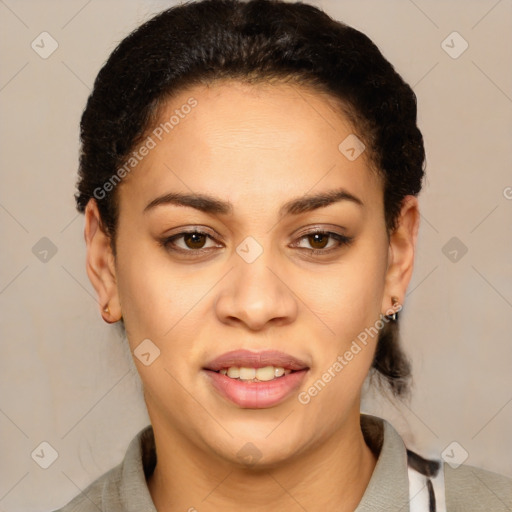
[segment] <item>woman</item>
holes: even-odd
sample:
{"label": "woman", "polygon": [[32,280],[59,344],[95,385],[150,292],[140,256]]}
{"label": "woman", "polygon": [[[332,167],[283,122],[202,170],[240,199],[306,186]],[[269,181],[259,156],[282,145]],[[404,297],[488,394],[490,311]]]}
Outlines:
{"label": "woman", "polygon": [[[416,96],[366,36],[308,5],[265,0],[206,0],[171,8],[155,17],[122,41],[99,73],[81,122],[82,149],[77,199],[78,210],[84,212],[88,275],[97,293],[105,322],[122,322],[139,372],[151,424],[131,442],[124,460],[60,510],[64,511],[297,510],[317,511],[430,510],[511,510],[511,480],[473,467],[452,468],[408,451],[396,431],[384,420],[360,413],[361,388],[368,374],[379,376],[397,397],[406,393],[410,367],[398,343],[398,317],[412,273],[419,218],[417,197],[423,177],[424,147],[416,122]],[[480,480],[491,492],[478,492]]]}

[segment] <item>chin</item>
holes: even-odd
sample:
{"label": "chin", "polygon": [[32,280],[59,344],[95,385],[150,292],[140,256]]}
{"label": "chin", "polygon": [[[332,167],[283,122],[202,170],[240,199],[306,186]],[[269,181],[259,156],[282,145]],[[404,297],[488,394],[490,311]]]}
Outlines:
{"label": "chin", "polygon": [[268,433],[264,436],[238,436],[234,439],[227,440],[226,444],[222,446],[217,446],[215,450],[220,458],[224,459],[227,463],[249,471],[259,471],[268,470],[291,462],[303,452],[306,442],[296,439],[291,438],[290,435],[282,436],[277,436],[271,440],[272,434],[267,439]]}

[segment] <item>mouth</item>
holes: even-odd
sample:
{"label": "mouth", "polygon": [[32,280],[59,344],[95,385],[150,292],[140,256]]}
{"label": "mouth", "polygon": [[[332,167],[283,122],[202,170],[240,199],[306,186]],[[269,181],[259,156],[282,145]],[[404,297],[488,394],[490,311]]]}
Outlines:
{"label": "mouth", "polygon": [[218,373],[225,375],[230,378],[246,382],[268,382],[293,372],[292,370],[277,366],[267,366],[258,368],[233,366],[221,369]]}
{"label": "mouth", "polygon": [[309,368],[306,363],[288,354],[276,351],[252,352],[244,350],[239,350],[226,353],[210,362],[203,368],[215,390],[226,399],[242,408],[266,408],[275,406],[284,401],[302,382]]}

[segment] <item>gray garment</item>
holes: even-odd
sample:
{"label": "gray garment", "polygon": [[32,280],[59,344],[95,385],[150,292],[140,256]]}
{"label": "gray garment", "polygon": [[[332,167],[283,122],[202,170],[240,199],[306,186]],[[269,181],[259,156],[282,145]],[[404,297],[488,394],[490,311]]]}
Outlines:
{"label": "gray garment", "polygon": [[[152,427],[149,425],[138,433],[129,446],[123,461],[95,481],[65,506],[56,512],[157,512],[147,486],[146,479],[153,471],[156,463],[155,445]],[[409,511],[409,492],[408,461],[406,448],[401,438],[394,428],[385,420],[361,413],[361,425],[366,442],[378,458],[376,466],[365,492],[355,512]],[[469,466],[460,466],[456,470],[444,463],[446,506],[447,512],[512,512],[512,479],[493,473]]]}

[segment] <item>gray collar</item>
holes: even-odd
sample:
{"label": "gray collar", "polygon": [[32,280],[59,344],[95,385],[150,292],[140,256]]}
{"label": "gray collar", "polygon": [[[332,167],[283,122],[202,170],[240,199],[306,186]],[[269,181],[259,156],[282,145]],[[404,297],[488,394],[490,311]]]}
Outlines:
{"label": "gray collar", "polygon": [[361,414],[361,426],[366,442],[378,457],[376,466],[363,496],[355,512],[392,511],[409,512],[409,484],[406,447],[398,433],[386,420],[370,415]]}

